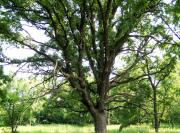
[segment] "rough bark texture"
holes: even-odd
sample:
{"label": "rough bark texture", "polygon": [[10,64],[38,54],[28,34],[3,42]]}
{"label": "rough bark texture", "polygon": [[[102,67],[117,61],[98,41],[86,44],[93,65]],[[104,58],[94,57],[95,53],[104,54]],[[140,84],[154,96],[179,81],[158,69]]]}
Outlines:
{"label": "rough bark texture", "polygon": [[97,113],[93,116],[94,118],[95,123],[94,121],[95,128],[95,133],[107,133],[107,126],[106,117],[106,113],[104,112],[99,112]]}

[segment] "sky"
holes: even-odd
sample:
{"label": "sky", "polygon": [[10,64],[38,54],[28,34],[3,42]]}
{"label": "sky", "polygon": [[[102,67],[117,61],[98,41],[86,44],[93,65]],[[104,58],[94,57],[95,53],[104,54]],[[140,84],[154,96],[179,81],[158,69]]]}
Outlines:
{"label": "sky", "polygon": [[[3,51],[6,56],[10,58],[24,59],[33,55],[34,53],[35,52],[31,50],[26,48],[17,48],[13,46],[12,47],[10,43],[9,45],[6,45],[6,47],[3,47]],[[45,42],[49,40],[49,39],[44,33],[42,30],[39,30],[33,27],[31,27],[26,24],[24,24],[23,29],[26,29],[24,30],[28,31],[32,38],[36,40],[41,42]],[[11,74],[15,72],[18,68],[17,66],[13,65],[5,65],[4,69],[4,73],[7,74]],[[25,36],[27,36],[27,34],[25,32],[21,33]],[[19,76],[22,76],[27,74],[20,73]]]}

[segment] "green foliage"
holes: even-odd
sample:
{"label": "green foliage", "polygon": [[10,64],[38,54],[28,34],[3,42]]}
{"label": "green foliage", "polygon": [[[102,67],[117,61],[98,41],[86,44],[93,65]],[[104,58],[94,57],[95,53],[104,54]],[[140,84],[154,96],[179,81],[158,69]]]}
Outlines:
{"label": "green foliage", "polygon": [[[72,92],[70,91],[68,86],[66,85],[61,88],[61,93],[57,93],[52,95],[48,98],[43,99],[46,101],[43,105],[43,109],[39,112],[35,112],[35,115],[38,120],[39,123],[46,123],[44,124],[51,123],[61,123],[76,124],[81,125],[86,124],[92,122],[90,115],[85,108],[80,102],[80,101],[74,99],[78,99],[78,95],[76,92],[72,91]],[[69,100],[66,100],[67,99]]]}
{"label": "green foliage", "polygon": [[[144,122],[148,122],[150,118],[149,114],[147,113],[148,111],[146,108],[147,101],[149,100],[151,94],[151,90],[146,80],[141,80],[143,81],[132,82],[128,84],[125,86],[119,86],[119,89],[120,87],[123,94],[124,92],[124,102],[122,99],[121,107],[116,109],[117,110],[112,111],[111,122],[117,124],[118,122],[121,126],[121,129],[132,124],[142,123]],[[117,106],[118,102],[117,100],[117,103],[114,105],[111,106]]]}
{"label": "green foliage", "polygon": [[6,94],[2,99],[1,106],[2,112],[0,112],[3,117],[4,115],[3,121],[5,126],[10,126],[12,130],[12,132],[16,132],[17,126],[23,122],[23,117],[28,109],[32,107],[29,107],[32,105],[32,101],[29,101],[29,99],[31,95],[28,95],[31,93],[28,91],[27,84],[22,80],[15,80],[17,81],[12,81],[12,82],[7,84],[2,87],[2,90],[6,92]]}

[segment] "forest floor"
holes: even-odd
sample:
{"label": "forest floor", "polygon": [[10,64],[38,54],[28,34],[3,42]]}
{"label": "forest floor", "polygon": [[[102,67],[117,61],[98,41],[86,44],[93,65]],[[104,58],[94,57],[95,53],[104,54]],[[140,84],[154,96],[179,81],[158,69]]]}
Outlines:
{"label": "forest floor", "polygon": [[[18,129],[18,133],[93,133],[94,129],[92,125],[82,126],[71,125],[65,124],[48,124],[50,125],[45,125],[27,126],[19,126]],[[152,127],[148,125],[135,125],[123,129],[121,133],[149,133],[154,133],[154,131]],[[168,128],[168,126],[161,126],[164,128],[160,128],[159,133],[180,133],[180,127],[172,128]],[[118,130],[119,129],[119,125],[109,125],[108,128],[108,133],[120,133]],[[0,133],[10,133],[7,130],[7,128],[0,128]]]}

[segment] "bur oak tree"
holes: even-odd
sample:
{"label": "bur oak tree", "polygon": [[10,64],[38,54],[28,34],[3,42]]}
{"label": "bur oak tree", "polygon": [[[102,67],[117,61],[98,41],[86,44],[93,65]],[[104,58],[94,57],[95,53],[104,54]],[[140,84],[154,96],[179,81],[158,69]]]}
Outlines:
{"label": "bur oak tree", "polygon": [[[140,73],[136,76],[132,77],[130,73],[141,60],[147,55],[153,52],[159,47],[165,47],[169,53],[174,49],[178,54],[177,48],[179,44],[173,40],[172,34],[179,39],[178,35],[173,28],[177,28],[173,25],[169,24],[173,22],[177,25],[178,13],[177,15],[178,2],[172,1],[169,3],[159,0],[153,0],[149,1],[145,0],[0,0],[0,37],[6,41],[17,47],[28,48],[36,52],[33,56],[23,60],[17,59],[4,58],[3,62],[11,64],[28,64],[29,68],[33,68],[31,71],[38,75],[45,75],[46,79],[51,79],[54,81],[54,89],[58,89],[62,83],[62,79],[68,82],[72,89],[78,93],[80,100],[90,113],[94,120],[95,130],[96,133],[106,133],[106,116],[108,109],[107,102],[109,98],[113,99],[122,96],[119,94],[111,95],[111,90],[120,84],[125,84],[148,75]],[[40,41],[34,38],[31,32],[27,30],[26,26],[34,27],[45,34],[50,39],[47,41]],[[119,73],[116,72],[118,63],[121,69]],[[119,58],[123,56],[125,58]]]}

